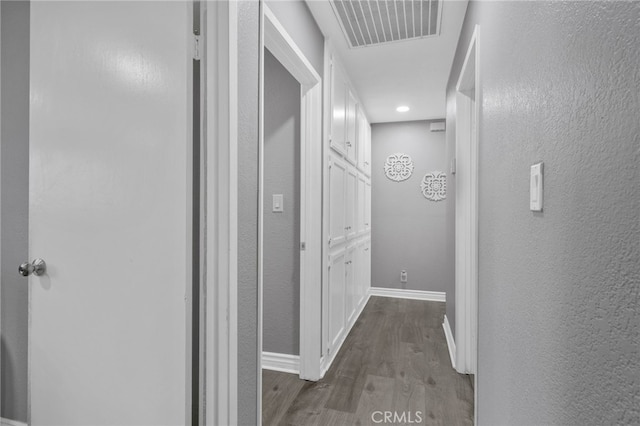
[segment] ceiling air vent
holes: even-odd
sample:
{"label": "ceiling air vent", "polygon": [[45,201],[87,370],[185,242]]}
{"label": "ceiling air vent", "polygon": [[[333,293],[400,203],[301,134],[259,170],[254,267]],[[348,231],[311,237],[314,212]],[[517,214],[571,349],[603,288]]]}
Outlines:
{"label": "ceiling air vent", "polygon": [[349,44],[353,48],[440,35],[442,0],[329,0]]}

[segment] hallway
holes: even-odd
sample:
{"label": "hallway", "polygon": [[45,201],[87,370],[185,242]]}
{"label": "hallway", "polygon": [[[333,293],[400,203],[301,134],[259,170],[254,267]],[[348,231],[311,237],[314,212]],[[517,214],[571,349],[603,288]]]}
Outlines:
{"label": "hallway", "polygon": [[263,425],[362,425],[382,423],[386,412],[400,416],[404,416],[404,420],[389,422],[394,424],[457,425],[473,424],[473,398],[472,377],[459,374],[452,368],[442,325],[445,303],[372,296],[356,322],[332,366],[323,379],[315,383],[303,381],[293,374],[263,370]]}

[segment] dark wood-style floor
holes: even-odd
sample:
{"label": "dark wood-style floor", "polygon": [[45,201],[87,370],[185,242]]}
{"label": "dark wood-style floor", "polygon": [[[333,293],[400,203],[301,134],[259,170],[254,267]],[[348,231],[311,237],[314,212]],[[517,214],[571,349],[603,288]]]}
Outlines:
{"label": "dark wood-style floor", "polygon": [[[412,424],[453,426],[473,424],[473,403],[474,397],[471,376],[458,374],[452,367],[442,326],[445,309],[445,303],[376,297],[372,297],[347,338],[330,369],[322,380],[314,382],[301,381],[296,375],[263,370],[263,425],[349,425]],[[397,413],[397,417],[385,417],[385,411]]]}

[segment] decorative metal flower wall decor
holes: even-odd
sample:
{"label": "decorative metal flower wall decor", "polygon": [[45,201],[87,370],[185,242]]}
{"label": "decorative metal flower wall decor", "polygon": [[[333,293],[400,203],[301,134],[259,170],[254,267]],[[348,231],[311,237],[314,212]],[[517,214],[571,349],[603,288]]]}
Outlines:
{"label": "decorative metal flower wall decor", "polygon": [[422,192],[425,197],[426,198],[433,201],[440,201],[446,199],[446,173],[438,171],[434,171],[425,175],[422,181],[421,186]]}
{"label": "decorative metal flower wall decor", "polygon": [[384,168],[386,176],[391,180],[398,182],[408,179],[412,174],[414,167],[411,157],[409,155],[402,153],[397,153],[389,156],[386,160]]}

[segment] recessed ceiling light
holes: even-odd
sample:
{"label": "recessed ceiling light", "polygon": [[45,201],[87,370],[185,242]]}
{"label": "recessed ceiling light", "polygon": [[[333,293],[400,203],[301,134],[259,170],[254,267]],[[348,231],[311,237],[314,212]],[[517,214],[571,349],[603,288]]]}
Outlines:
{"label": "recessed ceiling light", "polygon": [[405,112],[409,111],[410,108],[407,106],[400,106],[396,108],[396,111],[401,112]]}

